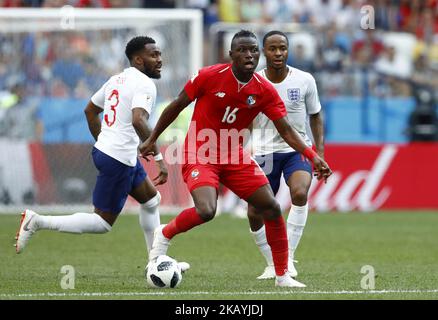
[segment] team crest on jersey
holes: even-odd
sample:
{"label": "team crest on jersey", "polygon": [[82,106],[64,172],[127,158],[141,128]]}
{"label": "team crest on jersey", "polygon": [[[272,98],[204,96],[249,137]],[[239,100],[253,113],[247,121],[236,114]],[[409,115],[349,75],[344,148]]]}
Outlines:
{"label": "team crest on jersey", "polygon": [[294,102],[295,101],[299,101],[300,99],[300,88],[290,88],[292,89],[287,89],[287,93],[288,97],[289,100]]}
{"label": "team crest on jersey", "polygon": [[200,173],[198,169],[194,169],[191,173],[192,178],[194,178],[198,177]]}
{"label": "team crest on jersey", "polygon": [[250,108],[256,103],[255,96],[253,95],[249,95],[247,99],[247,103]]}

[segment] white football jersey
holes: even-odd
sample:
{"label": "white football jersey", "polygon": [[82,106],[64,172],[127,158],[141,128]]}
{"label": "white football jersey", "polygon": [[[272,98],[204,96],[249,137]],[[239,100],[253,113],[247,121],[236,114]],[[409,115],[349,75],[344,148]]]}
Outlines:
{"label": "white football jersey", "polygon": [[135,166],[137,162],[137,151],[140,140],[132,124],[132,109],[137,108],[143,108],[150,114],[156,100],[156,87],[154,82],[146,75],[133,67],[125,69],[122,73],[113,76],[92,96],[91,101],[97,106],[103,108],[103,115],[101,131],[95,144],[96,148],[115,159],[129,166]]}
{"label": "white football jersey", "polygon": [[[299,69],[288,66],[288,74],[284,80],[280,83],[271,83],[275,88],[286,106],[288,120],[294,128],[302,137],[308,146],[312,145],[311,139],[307,136],[306,129],[308,116],[320,112],[321,106],[319,99],[315,80],[312,75]],[[277,152],[282,153],[295,151],[282,139],[274,125],[264,114],[260,113],[255,119],[253,125],[253,145],[255,155],[263,155]],[[269,81],[267,77],[264,69],[258,72],[258,73]]]}

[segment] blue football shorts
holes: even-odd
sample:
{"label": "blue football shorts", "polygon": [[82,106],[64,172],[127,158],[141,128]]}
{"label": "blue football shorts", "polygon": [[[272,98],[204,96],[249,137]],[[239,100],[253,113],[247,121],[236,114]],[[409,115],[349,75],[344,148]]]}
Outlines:
{"label": "blue football shorts", "polygon": [[141,184],[146,179],[147,175],[140,161],[138,159],[135,167],[131,167],[111,157],[94,147],[93,146],[92,154],[93,160],[96,167],[99,172],[93,194],[93,205],[104,212],[108,212],[119,215],[125,203],[130,192]]}
{"label": "blue football shorts", "polygon": [[301,153],[293,151],[295,152],[281,153],[273,153],[261,156],[256,156],[255,159],[265,173],[268,179],[274,194],[277,194],[280,186],[280,181],[282,173],[286,182],[286,183],[291,175],[296,171],[302,170],[308,172],[312,176],[312,165],[308,159],[304,157]]}

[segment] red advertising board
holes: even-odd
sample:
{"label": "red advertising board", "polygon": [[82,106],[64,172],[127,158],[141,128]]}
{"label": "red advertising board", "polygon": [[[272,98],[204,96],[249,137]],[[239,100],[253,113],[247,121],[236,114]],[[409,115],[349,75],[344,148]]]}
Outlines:
{"label": "red advertising board", "polygon": [[[327,144],[326,149],[326,158],[334,173],[325,184],[314,179],[309,194],[309,206],[316,211],[348,211],[352,210],[371,211],[382,209],[427,209],[438,210],[438,154],[438,143],[418,143],[402,145],[345,145]],[[90,154],[91,146],[49,145],[41,147],[31,145],[28,157],[32,160],[34,181],[37,195],[36,199],[39,204],[54,203],[69,203],[75,200],[65,187],[68,181],[80,179],[86,187],[82,192],[88,204],[95,181],[96,173]],[[161,205],[182,208],[192,205],[191,198],[183,181],[179,164],[168,164],[169,178],[167,184],[157,187],[163,195]],[[17,185],[24,184],[25,179],[14,179],[6,185],[17,191],[26,191],[29,187]],[[157,168],[154,162],[143,161],[150,177],[154,178],[157,174]],[[287,189],[277,197],[284,208],[291,202]],[[16,198],[20,199],[23,195],[17,194]]]}
{"label": "red advertising board", "polygon": [[335,210],[346,211],[352,210],[371,211],[379,209],[438,209],[438,172],[436,168],[438,164],[438,144],[423,143],[403,145],[327,145],[326,150],[326,159],[334,172],[326,184],[315,180],[310,191],[310,206],[319,211]]}

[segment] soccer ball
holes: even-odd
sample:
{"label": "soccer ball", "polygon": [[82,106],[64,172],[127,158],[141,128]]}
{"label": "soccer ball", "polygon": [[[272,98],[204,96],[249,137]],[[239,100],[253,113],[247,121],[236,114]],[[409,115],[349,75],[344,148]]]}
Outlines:
{"label": "soccer ball", "polygon": [[176,260],[168,256],[164,255],[160,255],[155,259],[149,262],[146,268],[145,273],[146,279],[149,286],[156,288],[174,288],[178,287],[182,280],[182,274],[179,266]]}

